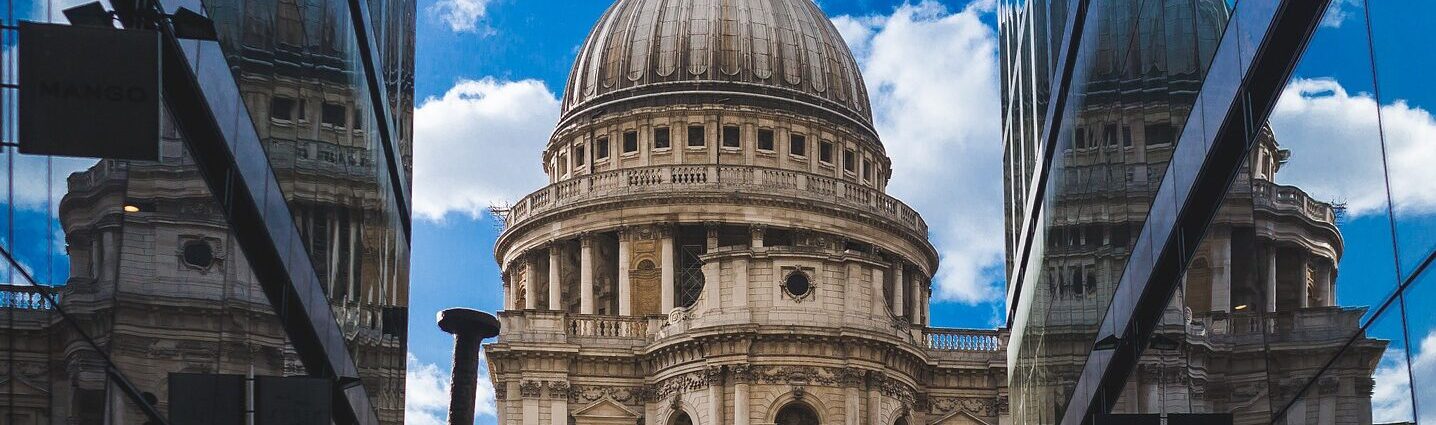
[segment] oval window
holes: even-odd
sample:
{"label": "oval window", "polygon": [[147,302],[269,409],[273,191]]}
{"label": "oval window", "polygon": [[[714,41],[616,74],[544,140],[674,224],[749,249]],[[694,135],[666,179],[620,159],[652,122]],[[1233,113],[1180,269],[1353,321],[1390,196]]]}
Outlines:
{"label": "oval window", "polygon": [[214,254],[212,249],[209,244],[203,241],[195,240],[184,243],[182,253],[183,259],[186,264],[203,269],[210,267],[214,260]]}
{"label": "oval window", "polygon": [[793,296],[802,298],[810,293],[811,289],[811,283],[808,276],[803,271],[793,271],[787,275],[783,284],[784,289]]}

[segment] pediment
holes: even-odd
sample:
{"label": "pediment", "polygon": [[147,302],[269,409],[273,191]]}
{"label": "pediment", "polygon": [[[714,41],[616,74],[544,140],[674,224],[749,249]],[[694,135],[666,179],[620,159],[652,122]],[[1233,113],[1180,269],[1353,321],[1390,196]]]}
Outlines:
{"label": "pediment", "polygon": [[637,419],[639,414],[609,397],[604,397],[587,406],[579,409],[572,414],[575,418],[584,419]]}
{"label": "pediment", "polygon": [[955,409],[954,411],[930,423],[932,425],[992,425],[987,422],[961,409]]}

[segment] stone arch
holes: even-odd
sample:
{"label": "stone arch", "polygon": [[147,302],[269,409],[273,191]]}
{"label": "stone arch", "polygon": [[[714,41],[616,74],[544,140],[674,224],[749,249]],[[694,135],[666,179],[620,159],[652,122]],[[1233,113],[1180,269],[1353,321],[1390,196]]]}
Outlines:
{"label": "stone arch", "polygon": [[699,418],[702,416],[695,406],[684,399],[683,395],[679,394],[674,396],[676,398],[664,403],[666,406],[665,412],[661,412],[658,424],[667,425],[685,425],[680,420],[685,416],[689,419],[688,425],[706,425],[703,421],[707,418]]}
{"label": "stone arch", "polygon": [[769,406],[764,416],[766,423],[777,423],[779,414],[786,408],[792,406],[801,406],[812,412],[818,424],[826,424],[833,415],[824,404],[821,398],[815,394],[808,394],[803,387],[795,387],[790,391],[783,394],[773,400]]}

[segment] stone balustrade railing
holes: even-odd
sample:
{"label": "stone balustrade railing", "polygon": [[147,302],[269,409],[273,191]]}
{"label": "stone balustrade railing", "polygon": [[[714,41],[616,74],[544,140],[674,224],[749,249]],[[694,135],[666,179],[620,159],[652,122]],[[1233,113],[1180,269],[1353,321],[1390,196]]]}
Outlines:
{"label": "stone balustrade railing", "polygon": [[[0,309],[33,310],[51,310],[55,307],[46,300],[35,286],[27,285],[0,284]],[[58,303],[60,296],[59,291],[52,289],[50,293]]]}
{"label": "stone balustrade railing", "polygon": [[1215,312],[1194,314],[1189,329],[1190,336],[1203,337],[1213,341],[1222,341],[1235,344],[1267,344],[1281,342],[1310,342],[1344,340],[1360,330],[1360,321],[1367,308],[1362,307],[1312,307],[1271,313],[1251,311],[1234,313]]}
{"label": "stone balustrade railing", "polygon": [[1297,187],[1280,185],[1265,180],[1251,179],[1254,207],[1273,209],[1279,211],[1290,211],[1302,214],[1309,219],[1319,223],[1334,224],[1336,219],[1335,210],[1331,204],[1316,200]]}
{"label": "stone balustrade railing", "polygon": [[506,226],[511,228],[540,215],[566,206],[586,203],[598,199],[648,193],[711,191],[716,192],[745,192],[785,195],[811,202],[834,204],[881,216],[921,235],[927,235],[927,225],[912,208],[874,188],[854,182],[802,172],[772,168],[736,165],[663,165],[622,169],[581,176],[555,183],[525,196],[511,207],[506,218]]}
{"label": "stone balustrade railing", "polygon": [[1004,342],[997,330],[960,329],[948,328],[927,328],[923,335],[926,348],[938,351],[963,351],[996,352],[1004,349]]}
{"label": "stone balustrade railing", "polygon": [[643,317],[596,315],[578,315],[570,314],[565,323],[566,332],[568,336],[586,337],[639,338],[646,338],[648,334],[648,319]]}

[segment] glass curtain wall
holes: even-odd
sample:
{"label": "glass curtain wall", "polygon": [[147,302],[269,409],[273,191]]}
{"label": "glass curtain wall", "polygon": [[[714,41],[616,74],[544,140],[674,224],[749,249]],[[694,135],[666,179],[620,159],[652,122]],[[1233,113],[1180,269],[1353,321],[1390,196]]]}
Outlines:
{"label": "glass curtain wall", "polygon": [[[277,316],[236,241],[222,208],[198,170],[176,125],[165,115],[159,161],[119,161],[18,154],[15,145],[16,24],[22,20],[64,23],[59,1],[7,2],[4,19],[1,114],[5,146],[0,151],[0,243],[5,255],[0,270],[0,422],[8,424],[77,423],[144,423],[150,418],[120,389],[131,385],[166,419],[177,413],[170,403],[169,376],[188,373],[248,376],[327,375],[325,371],[306,371],[284,331],[287,318]],[[373,107],[348,4],[342,0],[212,1],[179,0],[162,2],[171,13],[181,7],[208,14],[216,22],[220,43],[184,41],[192,65],[227,132],[242,135],[241,126],[253,126],[257,141],[236,136],[240,168],[269,168],[287,203],[269,206],[273,215],[294,223],[301,240],[276,242],[282,252],[309,260],[328,298],[336,323],[381,423],[402,423],[408,287],[407,193],[394,187],[393,173],[408,185],[412,112],[414,3],[407,0],[369,2],[381,84],[390,109],[379,112]],[[388,117],[394,129],[391,140],[379,136],[377,114]]]}

